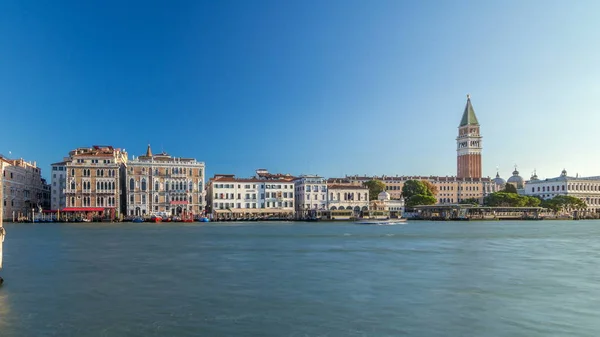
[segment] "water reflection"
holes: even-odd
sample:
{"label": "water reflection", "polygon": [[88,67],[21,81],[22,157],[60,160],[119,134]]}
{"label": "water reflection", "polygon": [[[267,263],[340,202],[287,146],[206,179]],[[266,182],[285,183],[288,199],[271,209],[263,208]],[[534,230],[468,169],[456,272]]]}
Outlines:
{"label": "water reflection", "polygon": [[4,285],[0,285],[0,331],[7,331],[9,327],[10,312],[9,299],[8,300],[9,294],[4,290],[5,286]]}

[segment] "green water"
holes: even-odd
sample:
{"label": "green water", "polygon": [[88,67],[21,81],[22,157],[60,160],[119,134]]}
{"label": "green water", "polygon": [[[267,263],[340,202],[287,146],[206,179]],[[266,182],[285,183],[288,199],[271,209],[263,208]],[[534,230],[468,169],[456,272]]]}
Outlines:
{"label": "green water", "polygon": [[414,222],[393,226],[361,226],[348,223],[122,224],[91,223],[81,224],[5,224],[8,233],[4,246],[4,286],[0,287],[0,336],[393,336],[600,336],[600,221],[511,222]]}

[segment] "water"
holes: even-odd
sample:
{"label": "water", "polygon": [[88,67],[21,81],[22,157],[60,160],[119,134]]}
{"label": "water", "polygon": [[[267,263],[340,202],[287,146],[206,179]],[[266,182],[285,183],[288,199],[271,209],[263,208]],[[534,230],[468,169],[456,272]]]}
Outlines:
{"label": "water", "polygon": [[0,289],[0,336],[378,336],[596,336],[600,334],[600,239],[600,221],[532,221],[523,222],[415,222],[394,226],[366,226],[332,223],[162,224],[6,224],[5,259],[2,274],[6,282]]}

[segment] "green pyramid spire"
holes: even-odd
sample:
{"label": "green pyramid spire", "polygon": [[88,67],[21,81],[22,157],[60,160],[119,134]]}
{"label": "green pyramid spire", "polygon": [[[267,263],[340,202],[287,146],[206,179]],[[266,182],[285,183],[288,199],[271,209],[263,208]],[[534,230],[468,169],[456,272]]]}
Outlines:
{"label": "green pyramid spire", "polygon": [[460,127],[468,125],[479,125],[478,121],[476,117],[475,113],[470,100],[470,95],[467,95],[467,103],[459,126]]}

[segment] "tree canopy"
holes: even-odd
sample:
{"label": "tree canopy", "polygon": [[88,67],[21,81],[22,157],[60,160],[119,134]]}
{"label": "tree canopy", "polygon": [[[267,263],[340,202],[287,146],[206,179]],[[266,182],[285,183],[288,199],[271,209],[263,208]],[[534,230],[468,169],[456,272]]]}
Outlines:
{"label": "tree canopy", "polygon": [[385,190],[386,185],[385,184],[385,183],[379,180],[370,180],[366,182],[363,185],[369,188],[369,200],[377,200],[378,198],[379,193],[380,193]]}
{"label": "tree canopy", "polygon": [[421,181],[434,196],[438,193],[438,189],[437,186],[436,186],[430,182],[426,180],[421,180]]}
{"label": "tree canopy", "polygon": [[501,207],[536,207],[540,205],[541,201],[539,198],[527,196],[518,195],[517,193],[511,193],[502,191],[498,192],[492,193],[484,198],[484,205],[488,206]]}
{"label": "tree canopy", "polygon": [[516,188],[513,184],[507,183],[505,186],[504,190],[503,190],[499,192],[514,193],[518,193]]}
{"label": "tree canopy", "polygon": [[430,195],[416,194],[418,195],[414,195],[407,201],[406,202],[406,206],[409,207],[413,207],[419,205],[431,205],[436,203],[437,201],[435,197]]}
{"label": "tree canopy", "polygon": [[467,198],[469,199],[465,199],[459,202],[459,204],[466,204],[479,205],[479,199],[475,198]]}
{"label": "tree canopy", "polygon": [[544,200],[541,202],[541,206],[552,210],[556,212],[561,211],[569,211],[583,209],[587,208],[587,204],[580,199],[572,196],[562,195],[558,195],[551,199]]}
{"label": "tree canopy", "polygon": [[431,190],[429,186],[434,186],[428,182],[426,185],[424,181],[414,180],[407,180],[404,184],[402,188],[402,196],[404,199],[407,207],[412,207],[418,205],[431,205],[437,202],[434,192]]}

